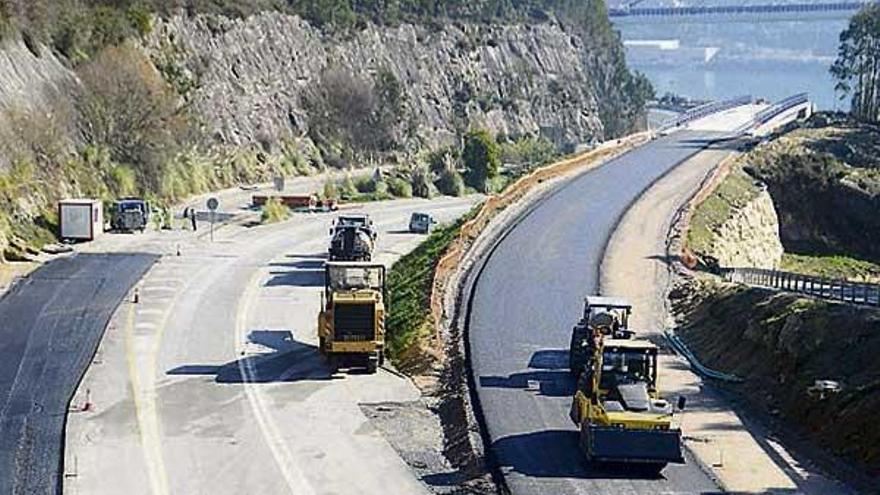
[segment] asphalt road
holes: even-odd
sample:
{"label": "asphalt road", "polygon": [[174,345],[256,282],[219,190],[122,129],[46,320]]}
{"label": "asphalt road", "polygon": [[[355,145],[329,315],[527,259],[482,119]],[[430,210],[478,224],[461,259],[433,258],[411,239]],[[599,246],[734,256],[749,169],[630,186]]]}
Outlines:
{"label": "asphalt road", "polygon": [[81,254],[50,262],[14,287],[0,302],[0,494],[47,494],[60,492],[60,472],[64,425],[69,401],[96,349],[109,319],[119,302],[155,260],[156,256],[136,254],[116,255]]}
{"label": "asphalt road", "polygon": [[656,140],[576,178],[537,205],[499,243],[486,262],[474,288],[469,317],[469,343],[478,396],[495,461],[513,494],[608,494],[711,493],[719,490],[692,460],[685,465],[670,465],[659,478],[641,477],[625,469],[598,468],[587,464],[577,446],[577,432],[567,415],[574,386],[567,373],[567,348],[571,329],[581,314],[584,296],[597,291],[599,265],[612,231],[631,203],[658,178],[706,146],[708,140],[719,136],[708,132],[682,132]]}
{"label": "asphalt road", "polygon": [[[215,242],[192,238],[180,241],[181,256],[165,256],[142,278],[140,304],[120,304],[99,349],[101,359],[90,367],[79,388],[78,396],[90,389],[95,411],[72,415],[67,425],[66,445],[67,473],[64,492],[79,495],[274,494],[425,494],[428,489],[360,409],[360,404],[415,401],[420,393],[411,382],[383,369],[374,375],[333,373],[317,350],[316,321],[320,305],[329,226],[335,214],[295,214],[288,222],[252,227],[229,225],[215,233]],[[449,222],[469,210],[479,197],[402,200],[366,204],[358,209],[370,214],[380,232],[375,261],[388,265],[425,238],[405,231],[412,211],[426,211],[442,222]]]}

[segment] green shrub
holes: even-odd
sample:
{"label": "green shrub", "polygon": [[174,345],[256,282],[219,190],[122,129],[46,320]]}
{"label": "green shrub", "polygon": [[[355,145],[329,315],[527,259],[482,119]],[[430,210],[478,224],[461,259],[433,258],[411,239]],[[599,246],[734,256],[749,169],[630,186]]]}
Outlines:
{"label": "green shrub", "polygon": [[388,187],[389,191],[393,196],[401,198],[411,198],[413,195],[413,189],[410,183],[398,177],[393,177],[388,182]]}
{"label": "green shrub", "polygon": [[437,187],[441,194],[458,197],[464,195],[465,191],[465,186],[464,181],[460,173],[452,166],[447,166],[441,171],[439,179],[437,183]]}
{"label": "green shrub", "polygon": [[460,151],[457,147],[451,146],[447,146],[431,152],[427,156],[426,160],[429,166],[431,172],[439,176],[443,171],[449,161],[451,161],[456,164],[460,161],[461,155]]}
{"label": "green shrub", "polygon": [[328,199],[339,199],[339,192],[336,181],[331,179],[324,182],[322,193],[322,197]]}
{"label": "green shrub", "polygon": [[358,190],[350,174],[347,174],[339,186],[339,195],[341,199],[348,200],[355,199],[358,195]]}
{"label": "green shrub", "polygon": [[354,183],[356,190],[360,193],[365,194],[372,193],[376,192],[376,184],[373,180],[371,176],[360,176],[354,179]]}
{"label": "green shrub", "polygon": [[115,165],[110,170],[111,189],[119,196],[134,196],[137,192],[137,185],[136,174],[130,167],[123,165]]}
{"label": "green shrub", "polygon": [[480,191],[486,192],[489,180],[497,176],[500,165],[500,151],[498,145],[488,132],[484,130],[476,130],[467,134],[462,158],[467,171],[467,184]]}
{"label": "green shrub", "polygon": [[383,180],[375,183],[375,191],[374,191],[377,196],[383,196],[387,197],[390,196],[389,191],[389,184]]}
{"label": "green shrub", "polygon": [[126,15],[129,25],[133,27],[140,36],[145,36],[151,33],[153,28],[153,24],[152,15],[149,9],[143,5],[133,5],[127,10]]}
{"label": "green shrub", "polygon": [[556,149],[552,142],[542,137],[535,137],[527,136],[511,141],[503,142],[500,146],[501,155],[505,163],[511,163],[530,166],[540,165],[551,162],[557,155]]}
{"label": "green shrub", "polygon": [[261,221],[265,224],[274,223],[285,220],[290,217],[290,210],[287,206],[283,205],[279,198],[270,198],[262,208],[261,215]]}
{"label": "green shrub", "polygon": [[425,165],[420,164],[420,165],[415,166],[411,173],[411,177],[412,191],[415,196],[425,198],[430,198],[432,195],[432,183],[430,179],[430,173]]}

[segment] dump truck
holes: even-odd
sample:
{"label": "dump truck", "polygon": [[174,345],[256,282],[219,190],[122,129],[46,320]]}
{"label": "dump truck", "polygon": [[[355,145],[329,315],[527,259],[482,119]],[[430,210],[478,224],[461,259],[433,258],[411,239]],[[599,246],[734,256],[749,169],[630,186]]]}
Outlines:
{"label": "dump truck", "polygon": [[149,222],[150,210],[149,204],[144,200],[140,198],[124,198],[115,202],[112,207],[111,226],[115,231],[122,232],[131,232],[138,231],[142,232],[146,229]]}
{"label": "dump truck", "polygon": [[634,333],[625,327],[632,307],[622,300],[605,300],[590,297],[585,303],[585,314],[590,318],[572,332],[584,337],[576,344],[583,350],[572,362],[580,362],[580,355],[586,355],[586,361],[578,375],[577,386],[570,410],[570,417],[579,430],[579,446],[590,462],[607,462],[631,464],[653,474],[659,473],[669,463],[684,463],[681,447],[681,430],[674,423],[674,412],[684,409],[685,401],[681,396],[676,406],[661,398],[658,389],[658,348],[649,341],[634,338]]}
{"label": "dump truck", "polygon": [[377,233],[369,216],[365,215],[346,215],[337,218],[330,230],[331,237],[328,252],[330,261],[371,261],[373,251],[377,237]]}
{"label": "dump truck", "polygon": [[325,266],[325,283],[318,322],[318,337],[320,351],[327,356],[334,371],[340,368],[362,368],[372,375],[384,363],[385,332],[386,270],[384,265],[353,262],[327,262]]}

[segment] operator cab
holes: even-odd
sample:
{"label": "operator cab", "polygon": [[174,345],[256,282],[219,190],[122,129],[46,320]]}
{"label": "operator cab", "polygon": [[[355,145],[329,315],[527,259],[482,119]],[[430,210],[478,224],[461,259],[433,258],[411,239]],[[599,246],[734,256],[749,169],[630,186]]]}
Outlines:
{"label": "operator cab", "polygon": [[651,390],[655,389],[657,378],[657,348],[649,342],[636,340],[607,339],[603,351],[600,389],[609,390],[621,385],[636,383],[646,383]]}
{"label": "operator cab", "polygon": [[348,229],[355,229],[367,232],[374,241],[378,237],[371,218],[366,214],[348,214],[338,216],[334,221],[330,231],[331,236],[336,234],[337,231]]}
{"label": "operator cab", "polygon": [[325,272],[326,276],[325,285],[325,291],[329,293],[332,290],[346,291],[369,290],[377,290],[381,291],[385,286],[385,269],[384,265],[372,265],[360,263],[342,262],[327,262]]}
{"label": "operator cab", "polygon": [[592,296],[585,297],[583,320],[588,323],[593,321],[597,318],[601,318],[608,319],[604,315],[608,315],[615,320],[611,329],[610,334],[616,338],[627,338],[632,336],[633,332],[629,330],[629,321],[632,310],[632,304],[624,298],[618,297]]}

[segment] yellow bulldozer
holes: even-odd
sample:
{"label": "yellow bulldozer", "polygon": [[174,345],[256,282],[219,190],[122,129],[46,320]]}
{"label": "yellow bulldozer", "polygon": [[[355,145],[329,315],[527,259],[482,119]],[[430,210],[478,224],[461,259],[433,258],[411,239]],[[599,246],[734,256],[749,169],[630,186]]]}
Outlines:
{"label": "yellow bulldozer", "polygon": [[369,374],[375,373],[384,362],[386,298],[385,280],[386,272],[384,265],[356,262],[328,262],[325,266],[325,283],[318,322],[319,349],[327,356],[334,371],[343,368],[363,368]]}
{"label": "yellow bulldozer", "polygon": [[577,377],[577,387],[569,415],[580,430],[580,447],[590,462],[631,463],[650,473],[659,473],[669,463],[684,463],[681,447],[681,430],[674,425],[673,417],[675,410],[682,411],[685,406],[685,397],[680,397],[675,407],[660,397],[657,385],[658,371],[657,357],[659,349],[651,342],[634,338],[634,333],[625,327],[632,308],[624,299],[589,296],[585,303],[584,318],[573,330],[571,363],[582,367],[574,372]]}

